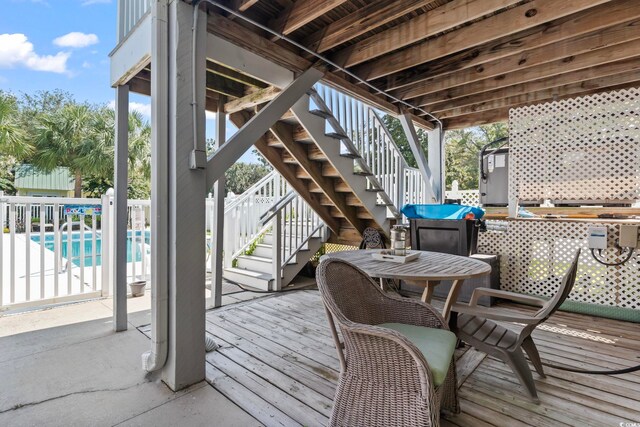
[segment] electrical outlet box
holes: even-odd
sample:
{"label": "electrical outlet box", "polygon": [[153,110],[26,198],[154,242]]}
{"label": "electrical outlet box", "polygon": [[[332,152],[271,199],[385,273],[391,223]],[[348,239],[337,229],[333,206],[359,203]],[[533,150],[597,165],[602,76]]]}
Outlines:
{"label": "electrical outlet box", "polygon": [[207,164],[207,158],[206,151],[200,150],[192,150],[190,156],[189,161],[190,169],[194,170],[199,169],[205,169]]}
{"label": "electrical outlet box", "polygon": [[607,249],[607,226],[589,226],[587,230],[588,241],[588,245],[590,249]]}
{"label": "electrical outlet box", "polygon": [[623,247],[636,248],[640,247],[640,242],[639,236],[640,226],[636,225],[620,225],[618,246]]}

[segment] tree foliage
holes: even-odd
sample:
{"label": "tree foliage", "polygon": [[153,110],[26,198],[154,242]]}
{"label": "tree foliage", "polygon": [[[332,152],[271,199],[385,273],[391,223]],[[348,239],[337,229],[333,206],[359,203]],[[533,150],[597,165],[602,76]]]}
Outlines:
{"label": "tree foliage", "polygon": [[[465,129],[445,131],[445,155],[446,187],[450,188],[453,181],[458,180],[460,189],[478,189],[478,154],[482,147],[492,141],[508,135],[507,123],[495,123]],[[405,133],[399,120],[389,115],[384,115],[383,120],[408,165],[412,167],[417,167],[416,161],[408,143]],[[428,157],[428,133],[421,129],[417,129],[418,138],[427,159]]]}
{"label": "tree foliage", "polygon": [[270,168],[261,164],[249,163],[235,163],[225,172],[226,186],[226,192],[232,192],[238,195],[243,193],[250,187],[270,172]]}

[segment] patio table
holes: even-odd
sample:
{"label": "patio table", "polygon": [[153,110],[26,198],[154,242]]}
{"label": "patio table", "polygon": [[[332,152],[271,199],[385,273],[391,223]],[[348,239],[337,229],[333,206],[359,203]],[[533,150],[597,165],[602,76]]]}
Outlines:
{"label": "patio table", "polygon": [[354,264],[371,277],[385,279],[400,279],[412,284],[425,287],[421,297],[421,301],[429,303],[433,293],[433,289],[444,280],[452,280],[453,283],[443,309],[443,316],[448,322],[451,307],[456,301],[465,279],[486,275],[491,272],[491,267],[486,263],[472,258],[436,252],[422,251],[417,259],[403,264],[373,259],[372,253],[381,251],[380,249],[373,250],[357,250],[336,252],[324,255],[326,257],[340,259]]}

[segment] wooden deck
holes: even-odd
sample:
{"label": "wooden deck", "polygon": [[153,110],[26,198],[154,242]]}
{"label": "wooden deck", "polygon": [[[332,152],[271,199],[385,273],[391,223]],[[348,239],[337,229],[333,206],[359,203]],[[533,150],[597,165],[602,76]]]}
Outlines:
{"label": "wooden deck", "polygon": [[[298,425],[315,426],[326,425],[331,412],[339,365],[318,292],[313,290],[284,293],[207,312],[207,330],[222,347],[207,355],[207,379],[213,386],[266,426]],[[445,426],[619,426],[621,422],[640,423],[640,373],[616,376],[600,376],[571,373],[551,368],[546,369],[548,376],[544,381],[534,374],[541,402],[538,406],[530,402],[515,377],[502,362],[465,347],[456,352],[462,413],[446,417],[441,424]],[[556,315],[534,333],[543,361],[589,369],[613,369],[640,364],[640,326],[634,324],[562,312]]]}

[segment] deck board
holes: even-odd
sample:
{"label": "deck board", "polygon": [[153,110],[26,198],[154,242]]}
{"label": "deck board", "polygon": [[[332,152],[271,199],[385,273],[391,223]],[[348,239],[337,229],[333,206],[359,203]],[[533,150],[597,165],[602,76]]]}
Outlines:
{"label": "deck board", "polygon": [[[304,290],[267,297],[207,312],[207,330],[221,347],[207,356],[207,380],[217,389],[262,423],[269,426],[296,425],[327,425],[339,370],[339,364],[319,294],[314,290]],[[638,422],[640,418],[640,374],[636,373],[617,376],[599,376],[574,373],[546,367],[547,379],[534,375],[541,402],[538,406],[529,400],[514,375],[501,361],[465,347],[456,351],[462,413],[443,417],[442,426],[549,426],[578,425],[585,426],[618,425],[622,422]],[[591,369],[609,369],[625,367],[640,363],[637,352],[640,329],[634,324],[570,313],[559,312],[534,334],[542,359],[551,363]],[[435,300],[434,305],[440,309],[443,302]],[[510,306],[515,310],[528,310],[518,306]]]}

